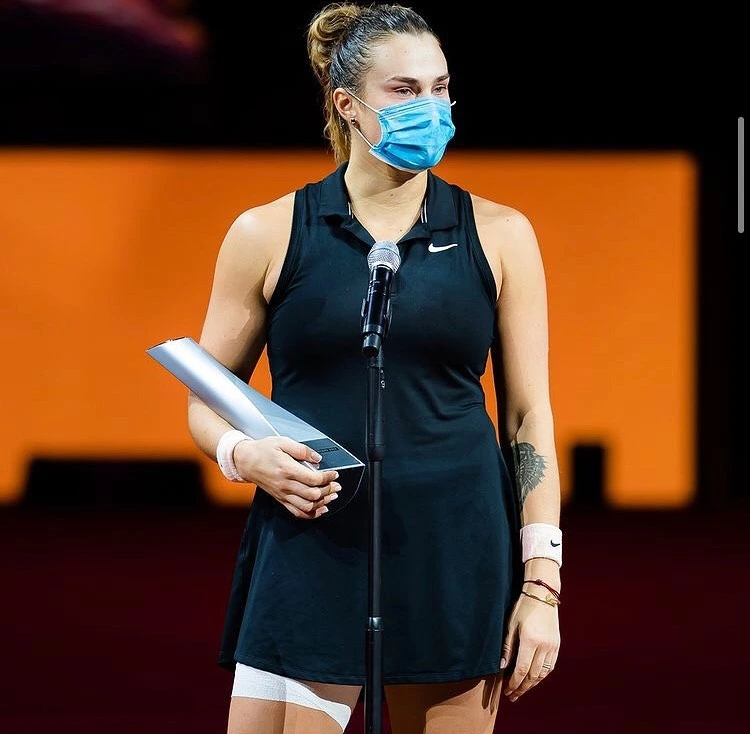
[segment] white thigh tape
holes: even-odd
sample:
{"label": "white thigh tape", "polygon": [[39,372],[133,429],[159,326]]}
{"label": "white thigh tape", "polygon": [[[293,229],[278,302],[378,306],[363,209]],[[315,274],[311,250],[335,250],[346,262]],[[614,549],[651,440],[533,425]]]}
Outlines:
{"label": "white thigh tape", "polygon": [[554,525],[545,523],[530,523],[521,528],[522,563],[532,558],[548,558],[557,562],[560,567],[562,566],[562,532],[560,528]]}
{"label": "white thigh tape", "polygon": [[232,696],[255,698],[292,703],[325,712],[339,724],[343,733],[348,723],[352,712],[348,705],[323,699],[307,686],[296,680],[265,671],[236,662]]}

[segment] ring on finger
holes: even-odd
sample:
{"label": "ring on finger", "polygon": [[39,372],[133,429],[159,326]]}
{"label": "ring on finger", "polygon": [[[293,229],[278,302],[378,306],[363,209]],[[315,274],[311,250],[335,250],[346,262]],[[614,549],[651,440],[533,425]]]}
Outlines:
{"label": "ring on finger", "polygon": [[542,663],[542,667],[546,669],[551,670],[553,669],[553,665],[548,663],[544,663],[543,665]]}

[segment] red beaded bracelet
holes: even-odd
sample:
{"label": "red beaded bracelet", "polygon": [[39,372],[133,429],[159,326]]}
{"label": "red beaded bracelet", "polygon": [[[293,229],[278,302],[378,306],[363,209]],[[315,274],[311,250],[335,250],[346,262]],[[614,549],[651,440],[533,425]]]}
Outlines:
{"label": "red beaded bracelet", "polygon": [[541,579],[527,579],[522,583],[531,583],[543,587],[549,591],[555,598],[559,602],[561,601],[560,596],[560,592],[550,585]]}

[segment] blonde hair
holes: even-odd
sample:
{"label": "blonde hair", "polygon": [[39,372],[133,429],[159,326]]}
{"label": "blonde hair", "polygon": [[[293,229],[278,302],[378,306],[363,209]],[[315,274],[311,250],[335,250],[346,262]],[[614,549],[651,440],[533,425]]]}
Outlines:
{"label": "blonde hair", "polygon": [[361,90],[363,78],[370,69],[372,61],[372,47],[393,34],[406,33],[418,34],[429,33],[437,39],[436,35],[421,15],[410,8],[399,4],[382,4],[374,3],[363,5],[352,2],[337,2],[326,5],[314,15],[307,28],[307,51],[310,64],[323,92],[325,121],[323,132],[338,164],[349,159],[351,148],[350,129],[338,113],[333,102],[333,91],[341,87],[358,94]]}

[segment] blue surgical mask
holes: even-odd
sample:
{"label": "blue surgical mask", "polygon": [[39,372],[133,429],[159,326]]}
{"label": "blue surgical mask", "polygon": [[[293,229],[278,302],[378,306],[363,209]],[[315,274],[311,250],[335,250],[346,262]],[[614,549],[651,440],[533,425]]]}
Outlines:
{"label": "blue surgical mask", "polygon": [[351,92],[352,96],[377,114],[381,128],[381,139],[376,145],[372,145],[357,126],[355,129],[370,147],[370,153],[380,160],[398,169],[411,172],[419,172],[435,166],[441,159],[448,143],[456,132],[451,117],[451,103],[446,100],[432,96],[422,97],[389,106],[376,110]]}

